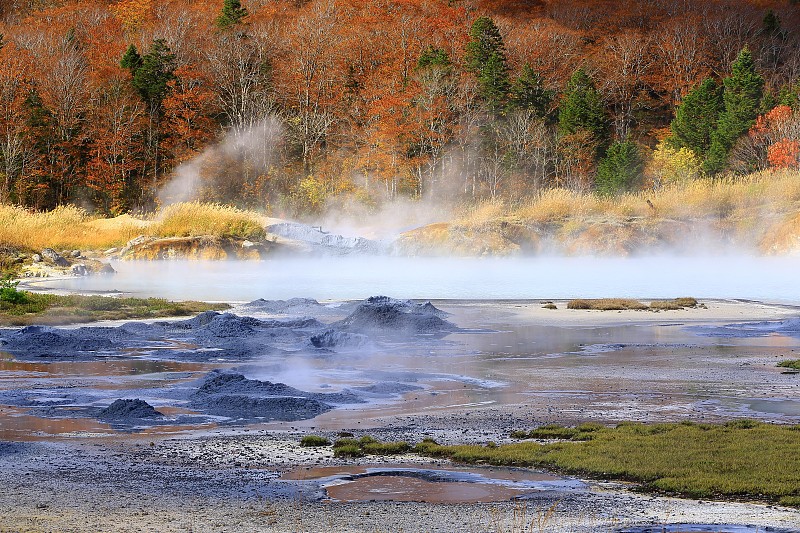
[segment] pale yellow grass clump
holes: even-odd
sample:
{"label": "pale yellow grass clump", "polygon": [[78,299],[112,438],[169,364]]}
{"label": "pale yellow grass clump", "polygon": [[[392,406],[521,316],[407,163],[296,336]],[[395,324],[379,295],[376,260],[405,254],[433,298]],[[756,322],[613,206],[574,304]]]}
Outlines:
{"label": "pale yellow grass clump", "polygon": [[258,240],[265,236],[265,231],[259,216],[255,213],[220,204],[196,202],[189,202],[170,205],[166,208],[156,217],[156,221],[149,229],[149,235],[164,237],[179,237],[209,235],[224,237],[235,237]]}
{"label": "pale yellow grass clump", "polygon": [[464,227],[476,228],[502,219],[509,211],[509,207],[506,203],[499,199],[494,199],[471,205],[464,209],[463,213],[453,221],[458,225]]}
{"label": "pale yellow grass clump", "polygon": [[0,244],[24,249],[37,250],[48,247],[60,250],[68,249],[97,250],[121,246],[136,236],[143,235],[156,237],[195,236],[208,235],[222,237],[237,237],[251,239],[262,239],[265,234],[262,222],[257,214],[218,204],[193,202],[172,205],[155,215],[151,221],[124,215],[108,219],[92,216],[82,209],[74,206],[61,206],[52,211],[35,213],[13,206],[0,206]]}
{"label": "pale yellow grass clump", "polygon": [[105,227],[96,224],[95,220],[82,209],[74,206],[61,206],[50,212],[32,213],[22,208],[10,206],[0,206],[0,243],[21,248],[37,250],[47,247],[58,249],[101,249],[121,245],[142,231],[131,223],[123,222]]}
{"label": "pale yellow grass clump", "polygon": [[[523,205],[515,209],[512,215],[528,222],[555,222],[573,218],[583,219],[591,217],[650,217],[692,218],[741,216],[762,210],[770,213],[795,211],[800,209],[800,174],[796,171],[765,171],[745,176],[721,178],[706,178],[672,183],[657,190],[631,192],[612,197],[603,197],[590,192],[579,192],[562,189],[545,190]],[[648,206],[648,199],[654,207]]]}

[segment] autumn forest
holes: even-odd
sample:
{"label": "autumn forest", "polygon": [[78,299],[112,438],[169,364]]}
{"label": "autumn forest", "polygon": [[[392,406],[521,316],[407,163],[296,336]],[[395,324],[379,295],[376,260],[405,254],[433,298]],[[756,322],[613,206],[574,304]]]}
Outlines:
{"label": "autumn forest", "polygon": [[499,198],[513,201],[554,186],[610,196],[626,190],[657,188],[671,182],[799,166],[800,154],[800,3],[788,0],[666,0],[617,2],[606,0],[362,0],[351,2],[328,0],[4,0],[0,8],[0,202],[44,211],[70,202],[104,214],[145,211],[169,201],[194,198],[289,215],[320,212],[335,198],[348,198],[371,206],[396,197],[462,202]]}

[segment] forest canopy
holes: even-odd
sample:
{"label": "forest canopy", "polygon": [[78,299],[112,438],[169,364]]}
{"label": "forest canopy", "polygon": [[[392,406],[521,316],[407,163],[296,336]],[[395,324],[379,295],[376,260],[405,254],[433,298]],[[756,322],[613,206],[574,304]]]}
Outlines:
{"label": "forest canopy", "polygon": [[348,197],[369,204],[403,196],[450,201],[529,197],[547,188],[561,187],[610,195],[629,189],[661,187],[666,182],[778,168],[796,169],[800,160],[800,3],[789,0],[696,0],[670,1],[368,0],[357,2],[326,0],[115,0],[10,0],[0,6],[0,201],[42,211],[73,202],[109,214],[149,209],[176,198],[218,201],[279,213],[300,214],[322,210],[333,198]]}

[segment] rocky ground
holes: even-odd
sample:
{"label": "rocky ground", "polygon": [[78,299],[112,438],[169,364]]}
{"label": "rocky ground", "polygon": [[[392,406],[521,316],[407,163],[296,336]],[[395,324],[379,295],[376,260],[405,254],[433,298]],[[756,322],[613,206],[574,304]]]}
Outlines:
{"label": "rocky ground", "polygon": [[186,439],[149,442],[133,438],[115,442],[49,443],[5,443],[0,449],[0,531],[285,531],[390,532],[468,531],[473,532],[600,532],[634,524],[691,523],[728,523],[770,525],[777,531],[792,531],[800,521],[800,512],[759,504],[694,501],[637,494],[615,483],[590,483],[587,490],[573,494],[542,492],[523,500],[497,503],[444,505],[440,504],[384,502],[339,503],[327,501],[316,483],[279,480],[280,474],[303,465],[339,464],[330,452],[298,447],[299,433],[241,431]]}
{"label": "rocky ground", "polygon": [[[438,397],[415,392],[415,381],[384,381],[384,375],[410,376],[387,368],[374,369],[373,385],[352,388],[347,394],[300,390],[276,382],[247,378],[233,369],[205,373],[200,380],[181,382],[178,395],[157,394],[161,401],[190,406],[195,416],[237,417],[238,424],[191,426],[192,420],[146,403],[119,399],[99,410],[97,398],[82,398],[90,378],[72,379],[58,390],[71,406],[86,405],[82,416],[116,423],[114,433],[80,430],[54,435],[48,432],[48,410],[61,408],[51,386],[4,392],[4,409],[40,409],[42,426],[0,446],[0,531],[316,531],[322,528],[333,531],[607,532],[631,525],[689,523],[757,525],[760,531],[798,531],[800,511],[756,503],[704,502],[635,493],[626,484],[589,482],[579,491],[539,491],[521,500],[492,503],[450,504],[383,502],[340,503],[328,499],[319,481],[280,480],[284,473],[315,466],[360,463],[421,464],[440,469],[447,463],[414,457],[334,459],[330,448],[303,448],[297,443],[304,434],[317,433],[332,439],[341,432],[414,442],[430,436],[443,443],[506,441],[511,430],[552,421],[582,421],[581,411],[571,410],[554,416],[543,402],[518,403],[514,398],[506,402],[431,410]],[[183,344],[162,357],[194,360],[194,364],[208,365],[210,350],[240,364],[265,349],[280,354],[302,349],[324,358],[371,346],[367,353],[378,353],[376,346],[425,351],[442,343],[438,335],[469,335],[468,325],[500,326],[515,316],[528,323],[570,325],[593,332],[599,323],[635,321],[635,331],[667,321],[705,323],[715,316],[719,320],[788,318],[797,313],[793,308],[755,304],[707,302],[706,309],[678,311],[675,315],[634,312],[605,314],[546,310],[539,305],[463,303],[459,314],[446,314],[434,306],[379,297],[340,306],[324,306],[312,300],[256,301],[233,309],[231,313],[206,313],[192,319],[149,324],[137,323],[100,328],[28,328],[2,331],[6,351],[23,360],[96,364],[109,356],[98,352],[134,348],[149,350],[159,338],[179,339]],[[737,355],[729,362],[715,353],[711,369],[731,380],[764,377],[772,388],[793,395],[794,380],[766,366],[753,370],[741,363],[762,365],[763,353]],[[792,337],[800,333],[798,323],[789,319],[779,322],[756,322],[723,331],[727,335],[761,336],[780,331]],[[597,361],[594,368],[615,364],[615,354],[652,345],[586,345],[574,360]],[[347,408],[349,402],[371,400],[382,394],[393,401],[367,411]],[[276,408],[291,417],[266,416],[258,423],[241,417],[254,410],[269,413]],[[151,422],[161,415],[180,431],[170,436]],[[594,409],[601,419],[640,414],[610,409],[604,414]],[[479,383],[465,393],[473,402],[486,392]],[[647,389],[655,385],[634,372],[629,377]],[[563,389],[562,376],[553,368],[553,386]],[[649,355],[660,365],[671,353]],[[446,381],[448,389],[458,391],[462,383]],[[669,413],[650,412],[650,420]],[[489,331],[475,334],[492,341]],[[699,333],[721,334],[707,328]]]}

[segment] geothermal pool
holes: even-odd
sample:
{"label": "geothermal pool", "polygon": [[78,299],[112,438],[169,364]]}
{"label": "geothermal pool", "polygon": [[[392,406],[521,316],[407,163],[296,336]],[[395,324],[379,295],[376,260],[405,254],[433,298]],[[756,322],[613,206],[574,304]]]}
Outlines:
{"label": "geothermal pool", "polygon": [[349,300],[384,294],[399,298],[476,300],[585,298],[600,297],[665,298],[679,297],[752,299],[763,301],[800,302],[800,286],[797,282],[800,261],[798,257],[761,257],[734,255],[708,256],[613,258],[576,257],[487,258],[321,257],[285,258],[262,261],[235,262],[205,261],[140,261],[112,262],[118,274],[34,282],[42,288],[100,292],[120,291],[137,295],[181,299],[224,301],[249,301],[257,298],[278,299],[301,297],[323,300]]}

